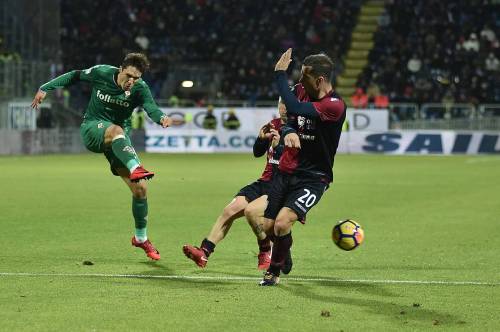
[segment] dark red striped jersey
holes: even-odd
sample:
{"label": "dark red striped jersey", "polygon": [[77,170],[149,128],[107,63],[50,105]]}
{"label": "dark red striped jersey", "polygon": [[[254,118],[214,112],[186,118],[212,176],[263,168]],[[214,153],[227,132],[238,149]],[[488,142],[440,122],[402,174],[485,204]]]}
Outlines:
{"label": "dark red striped jersey", "polygon": [[311,102],[319,116],[315,117],[311,117],[289,114],[286,126],[294,129],[300,138],[301,149],[285,147],[280,160],[279,169],[285,173],[294,174],[303,174],[320,178],[327,183],[333,181],[333,172],[332,170],[335,156],[341,135],[342,127],[346,114],[346,105],[340,96],[332,90],[332,91],[319,100],[312,100],[307,94],[302,84],[297,84],[294,88],[294,92],[297,98],[301,102]]}
{"label": "dark red striped jersey", "polygon": [[[267,143],[268,148],[267,149],[267,160],[265,168],[259,180],[266,181],[270,181],[272,177],[273,171],[277,168],[283,149],[282,138],[279,145],[273,148],[269,140]],[[269,122],[273,128],[279,131],[281,130],[282,124],[280,118],[276,118]]]}

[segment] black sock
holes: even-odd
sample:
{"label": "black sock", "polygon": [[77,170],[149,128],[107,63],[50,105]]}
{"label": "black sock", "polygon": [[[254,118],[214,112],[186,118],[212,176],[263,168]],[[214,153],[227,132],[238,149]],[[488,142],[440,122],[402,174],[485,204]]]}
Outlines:
{"label": "black sock", "polygon": [[200,248],[204,251],[207,258],[211,255],[210,254],[214,252],[216,244],[215,244],[212,242],[205,238],[202,242]]}
{"label": "black sock", "polygon": [[262,240],[257,239],[257,242],[259,247],[259,251],[262,252],[267,252],[271,250],[271,245],[269,237],[266,236],[266,238]]}
{"label": "black sock", "polygon": [[270,268],[269,266],[268,272],[270,272],[277,276],[279,276],[281,268],[284,264],[284,262],[293,243],[291,232],[283,236],[276,236],[273,245],[273,250],[272,254]]}

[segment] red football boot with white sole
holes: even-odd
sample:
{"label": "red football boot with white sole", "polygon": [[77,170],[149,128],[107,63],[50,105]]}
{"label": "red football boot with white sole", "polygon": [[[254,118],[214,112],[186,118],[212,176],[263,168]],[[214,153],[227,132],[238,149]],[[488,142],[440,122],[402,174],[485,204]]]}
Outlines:
{"label": "red football boot with white sole", "polygon": [[147,180],[153,178],[154,174],[153,172],[150,172],[145,169],[140,165],[129,175],[129,179],[133,182],[138,182],[143,179]]}
{"label": "red football boot with white sole", "polygon": [[131,242],[134,247],[142,248],[145,251],[146,255],[153,260],[159,260],[160,258],[160,254],[158,250],[153,246],[149,239],[144,242],[138,242],[134,235]]}

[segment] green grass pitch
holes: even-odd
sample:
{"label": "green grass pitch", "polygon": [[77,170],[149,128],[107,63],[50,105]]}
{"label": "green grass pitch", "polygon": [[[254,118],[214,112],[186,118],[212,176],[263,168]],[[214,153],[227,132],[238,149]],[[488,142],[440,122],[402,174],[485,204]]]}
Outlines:
{"label": "green grass pitch", "polygon": [[[500,326],[500,156],[337,156],[334,183],[308,217],[307,225],[294,225],[294,268],[289,276],[283,276],[279,287],[263,288],[256,286],[262,275],[256,269],[256,243],[250,228],[243,219],[239,220],[211,257],[207,268],[201,270],[183,256],[181,248],[184,243],[199,244],[223,208],[240,188],[258,177],[265,161],[248,155],[174,155],[142,154],[146,168],[156,171],[156,176],[149,184],[149,235],[163,256],[159,262],[148,261],[142,251],[130,246],[133,227],[129,192],[119,179],[112,177],[102,154],[0,157],[1,182],[0,187],[0,331],[107,331],[111,330],[178,331],[443,331],[494,331]],[[330,236],[333,224],[344,218],[353,218],[364,227],[366,238],[362,246],[351,253],[335,248]],[[89,260],[95,265],[83,265]]]}

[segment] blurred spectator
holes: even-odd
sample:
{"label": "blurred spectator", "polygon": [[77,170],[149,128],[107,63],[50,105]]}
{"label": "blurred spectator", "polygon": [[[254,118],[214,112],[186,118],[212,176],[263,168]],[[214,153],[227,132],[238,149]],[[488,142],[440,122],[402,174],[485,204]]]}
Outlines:
{"label": "blurred spectator", "polygon": [[463,48],[467,51],[471,51],[478,52],[479,50],[479,42],[475,33],[471,33],[469,39],[465,41],[462,45]]}
{"label": "blurred spectator", "polygon": [[421,70],[422,63],[421,61],[416,54],[413,54],[412,58],[408,61],[407,66],[407,68],[410,72],[415,73]]}
{"label": "blurred spectator", "polygon": [[380,89],[378,85],[374,83],[373,83],[368,87],[367,92],[368,102],[370,107],[374,107],[373,106],[375,102],[375,97],[380,94]]}
{"label": "blurred spectator", "polygon": [[494,32],[487,23],[484,27],[483,29],[480,33],[480,37],[485,39],[491,43],[495,41],[496,40],[496,36]]}
{"label": "blurred spectator", "polygon": [[235,113],[234,109],[230,109],[227,117],[224,121],[223,124],[224,128],[228,129],[229,130],[237,130],[240,126],[241,125],[239,120]]}
{"label": "blurred spectator", "polygon": [[358,108],[367,108],[368,104],[368,98],[367,94],[365,94],[362,88],[357,88],[355,92],[351,97],[351,102],[353,107]]}
{"label": "blurred spectator", "polygon": [[213,114],[213,106],[211,105],[209,105],[207,109],[207,111],[202,123],[202,126],[204,129],[215,130],[217,126],[217,120],[215,116]]}
{"label": "blurred spectator", "polygon": [[389,105],[389,97],[381,92],[375,96],[374,100],[374,104],[375,108],[380,108],[387,109]]}
{"label": "blurred spectator", "polygon": [[138,36],[134,40],[136,44],[140,47],[142,51],[147,51],[149,47],[149,39],[145,36],[143,31],[141,29],[141,31]]}
{"label": "blurred spectator", "polygon": [[144,129],[145,121],[145,113],[143,109],[142,108],[138,108],[132,113],[131,126],[132,124],[132,129],[136,129],[141,130],[139,129]]}
{"label": "blurred spectator", "polygon": [[485,61],[485,66],[486,70],[491,71],[498,71],[500,66],[500,62],[498,58],[494,55],[491,51]]}
{"label": "blurred spectator", "polygon": [[175,95],[171,95],[168,100],[168,105],[171,107],[178,107],[180,103],[179,98]]}

